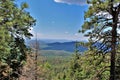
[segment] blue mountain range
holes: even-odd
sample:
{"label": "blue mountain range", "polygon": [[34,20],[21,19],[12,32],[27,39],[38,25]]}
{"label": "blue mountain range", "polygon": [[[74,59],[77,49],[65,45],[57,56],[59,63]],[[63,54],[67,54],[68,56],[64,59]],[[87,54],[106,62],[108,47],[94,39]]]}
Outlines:
{"label": "blue mountain range", "polygon": [[[41,49],[44,50],[62,50],[72,52],[76,51],[75,50],[75,43],[77,43],[73,41],[71,42],[61,42],[63,43],[59,42],[51,43],[46,44],[47,46]],[[79,51],[82,52],[86,51],[88,49],[86,47],[80,46],[79,47]]]}

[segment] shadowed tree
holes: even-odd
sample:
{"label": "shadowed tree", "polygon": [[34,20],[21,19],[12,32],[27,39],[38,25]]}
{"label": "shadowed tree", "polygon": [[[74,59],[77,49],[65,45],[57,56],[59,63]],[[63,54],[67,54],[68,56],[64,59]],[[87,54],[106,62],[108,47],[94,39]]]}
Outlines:
{"label": "shadowed tree", "polygon": [[97,53],[101,53],[106,54],[107,52],[111,52],[111,57],[110,74],[110,80],[115,80],[115,59],[116,59],[115,57],[116,53],[117,45],[119,42],[120,35],[117,30],[119,30],[120,26],[120,1],[118,0],[87,0],[88,5],[89,3],[89,8],[87,12],[85,12],[85,21],[83,25],[81,30],[79,31],[85,33],[85,36],[89,37],[89,41],[92,45],[90,46],[95,47],[97,47]]}
{"label": "shadowed tree", "polygon": [[[35,22],[35,21],[31,15],[27,12],[24,10],[29,7],[28,6],[26,3],[22,3],[20,7],[16,6],[18,5],[14,3],[14,0],[1,0],[0,3],[0,33],[1,33],[0,36],[0,40],[3,42],[0,42],[0,62],[5,64],[4,65],[4,66],[8,66],[9,68],[9,70],[5,72],[0,72],[0,78],[3,80],[9,80],[7,79],[12,80],[10,79],[15,80],[21,75],[21,71],[24,61],[26,61],[26,54],[27,48],[25,44],[25,38],[29,38],[33,35],[29,32],[32,26],[34,26]],[[7,73],[6,74],[4,77],[3,73]],[[1,70],[3,66],[2,65],[1,63]]]}

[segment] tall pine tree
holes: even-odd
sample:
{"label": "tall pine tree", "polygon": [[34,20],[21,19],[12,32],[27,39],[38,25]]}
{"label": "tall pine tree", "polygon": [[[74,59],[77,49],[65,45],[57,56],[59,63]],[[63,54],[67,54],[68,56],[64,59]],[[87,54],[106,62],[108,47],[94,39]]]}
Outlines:
{"label": "tall pine tree", "polygon": [[86,37],[87,35],[90,39],[89,40],[92,44],[92,48],[93,46],[97,47],[98,51],[98,53],[102,53],[101,52],[105,54],[108,52],[111,52],[111,57],[110,74],[110,80],[115,80],[115,62],[116,56],[115,58],[116,52],[117,46],[116,46],[119,42],[119,37],[120,37],[117,30],[120,28],[120,1],[118,0],[87,0],[88,4],[89,4],[89,8],[87,12],[85,14],[85,21],[83,27],[82,25],[82,29],[81,32],[86,33]]}
{"label": "tall pine tree", "polygon": [[[0,14],[1,12],[0,17],[0,41],[1,39],[0,46],[0,63],[1,61],[0,67],[1,69],[2,71],[0,73],[0,79],[3,80],[16,80],[21,74],[21,69],[23,65],[24,61],[26,61],[26,54],[27,48],[25,44],[25,41],[24,41],[26,37],[29,38],[33,35],[29,32],[32,26],[34,26],[35,22],[35,20],[33,18],[30,14],[31,13],[26,12],[26,10],[24,9],[28,8],[28,5],[26,3],[22,3],[20,7],[16,6],[18,5],[14,3],[14,0],[1,0],[0,3]],[[10,68],[7,70],[2,70],[3,69],[7,69],[5,68],[8,67]],[[4,64],[4,65],[2,64],[3,62]]]}

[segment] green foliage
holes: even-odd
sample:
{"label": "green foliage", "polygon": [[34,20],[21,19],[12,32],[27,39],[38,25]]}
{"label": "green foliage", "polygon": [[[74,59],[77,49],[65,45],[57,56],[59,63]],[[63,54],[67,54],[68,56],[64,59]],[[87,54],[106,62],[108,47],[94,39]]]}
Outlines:
{"label": "green foliage", "polygon": [[[114,10],[113,9],[117,8],[119,8],[119,3],[118,5],[116,4],[120,2],[118,1],[120,0],[114,0],[113,3],[109,0],[87,0],[88,4],[89,4],[89,8],[87,12],[85,12],[85,21],[83,25],[81,30],[79,32],[85,33],[85,36],[88,37],[89,37],[89,41],[93,43],[92,44],[91,46],[97,42],[99,42],[102,44],[96,47],[98,47],[98,50],[100,50],[104,53],[108,52],[108,49],[111,48],[112,42],[111,44],[112,36],[112,29],[113,23],[114,21],[112,17],[117,18],[115,19],[118,20],[119,11],[118,9],[116,10],[116,14],[114,14]],[[116,7],[113,7],[111,10],[112,5],[113,6],[116,5]],[[118,25],[116,29],[119,29]],[[120,23],[117,21],[118,22],[118,23],[114,22],[117,24],[118,24]],[[116,17],[114,17],[114,15],[118,16]],[[116,34],[119,35],[119,34],[120,33]],[[117,13],[118,11],[118,15]]]}
{"label": "green foliage", "polygon": [[[77,50],[76,48],[76,53],[71,56],[73,58],[67,58],[65,55],[64,57],[56,56],[52,57],[48,55],[47,57],[43,56],[39,57],[40,61],[38,62],[40,62],[39,67],[41,67],[39,71],[42,74],[39,74],[39,76],[41,79],[50,80],[108,80],[110,75],[110,54],[95,54],[96,50],[93,49],[92,51],[90,50],[87,51],[82,54],[78,54]],[[116,78],[117,79],[119,79],[119,73],[120,73],[119,67],[120,67],[119,61],[120,55],[118,54],[117,53],[116,63],[117,67],[116,68],[116,74],[117,75]]]}
{"label": "green foliage", "polygon": [[[26,8],[29,6],[25,3],[23,3],[19,9],[16,4],[15,5],[14,0],[2,0],[1,2],[0,0],[1,5],[0,3],[0,13],[3,13],[1,14],[0,15],[0,41],[1,39],[0,46],[0,62],[1,69],[4,69],[6,68],[2,68],[2,66],[7,67],[9,67],[8,71],[9,72],[5,74],[7,75],[3,75],[4,72],[4,70],[3,71],[3,72],[0,72],[0,76],[2,80],[10,79],[11,80],[15,79],[14,80],[20,76],[21,72],[22,71],[20,71],[23,65],[24,61],[26,61],[26,52],[27,50],[24,40],[26,37],[29,38],[33,35],[29,32],[31,28],[35,23],[35,21],[29,13],[25,11],[25,7]],[[1,65],[4,64],[7,64],[5,65]]]}
{"label": "green foliage", "polygon": [[[74,54],[71,57],[73,58],[61,57],[55,56],[51,58],[51,56],[45,57],[39,57],[40,61],[39,60],[40,64],[39,67],[41,67],[39,72],[42,73],[38,76],[46,80],[108,80],[110,75],[110,60],[109,62],[110,58],[110,54],[95,54],[96,50],[89,50],[87,51],[86,52],[82,54],[78,54],[78,52]],[[119,79],[119,71],[120,71],[119,68],[120,66],[119,61],[120,55],[117,55],[116,62],[117,60],[116,65],[117,63],[116,72],[116,73],[118,76],[116,76],[116,79]]]}
{"label": "green foliage", "polygon": [[10,48],[9,45],[10,37],[8,33],[5,29],[4,27],[0,27],[0,52],[1,50],[0,55],[0,60],[1,60],[7,56],[9,55]]}
{"label": "green foliage", "polygon": [[[119,53],[115,56],[117,56],[116,61],[116,65],[115,72],[116,76],[115,79],[118,80],[120,79],[120,53],[119,55],[120,50],[118,48],[117,53]],[[119,47],[120,47],[120,46],[119,45]]]}
{"label": "green foliage", "polygon": [[87,12],[85,12],[85,21],[82,27],[82,31],[81,29],[80,32],[85,33],[85,36],[89,37],[90,44],[92,42],[91,48],[92,47],[98,47],[95,49],[99,50],[95,53],[105,54],[109,52],[111,52],[111,57],[110,62],[111,60],[110,71],[110,80],[115,80],[115,68],[116,64],[115,66],[116,51],[117,43],[119,43],[120,42],[118,30],[120,29],[119,27],[120,21],[119,17],[120,13],[120,1],[118,0],[87,0],[88,5],[89,3],[89,8]]}
{"label": "green foliage", "polygon": [[69,71],[70,75],[69,76],[70,78],[68,79],[76,80],[74,79],[81,80],[83,75],[82,76],[81,70],[82,72],[81,65],[80,63],[79,65],[80,55],[81,54],[74,54],[73,58],[70,63],[70,67]]}
{"label": "green foliage", "polygon": [[78,54],[74,54],[73,58],[70,63],[68,69],[65,74],[66,78],[62,80],[105,80],[109,79],[109,63],[110,65],[109,60],[109,55],[104,56],[104,57],[101,55],[95,55],[93,51],[88,51],[83,54],[82,55]]}
{"label": "green foliage", "polygon": [[60,56],[62,57],[69,56],[73,53],[67,51],[61,50],[41,50],[40,53],[41,56],[47,56],[45,57],[50,56],[48,57],[52,56],[50,57]]}
{"label": "green foliage", "polygon": [[68,63],[70,59],[70,56],[62,56],[62,57],[58,55],[59,56],[49,55],[51,56],[47,55],[49,56],[39,56],[38,59],[38,63],[39,61],[38,67],[41,69],[37,72],[39,72],[39,78],[42,79],[42,78],[46,80],[60,80],[60,79],[64,80],[65,79],[61,79],[64,77],[64,73],[65,74],[68,67]]}
{"label": "green foliage", "polygon": [[51,67],[51,66],[47,61],[44,65],[44,66],[46,69],[50,69]]}

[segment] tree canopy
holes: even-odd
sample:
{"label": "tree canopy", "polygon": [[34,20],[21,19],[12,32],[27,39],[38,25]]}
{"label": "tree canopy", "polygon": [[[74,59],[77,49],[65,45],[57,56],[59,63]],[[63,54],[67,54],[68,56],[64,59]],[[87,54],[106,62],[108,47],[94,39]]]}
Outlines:
{"label": "tree canopy", "polygon": [[[27,48],[25,44],[25,38],[29,38],[33,35],[30,32],[31,26],[32,28],[35,24],[35,19],[33,19],[33,18],[30,14],[30,13],[25,10],[27,7],[28,9],[28,7],[27,3],[22,3],[20,7],[16,4],[15,4],[14,0],[1,0],[0,3],[0,13],[3,13],[1,14],[0,15],[0,41],[1,39],[0,46],[0,64],[1,62],[0,66],[1,66],[0,68],[7,69],[5,68],[9,67],[8,70],[4,70],[0,72],[0,78],[3,80],[8,79],[12,80],[18,78],[20,76],[21,72],[20,71],[20,67],[21,69],[25,60],[26,62],[26,56]],[[5,72],[6,71],[8,72]]]}
{"label": "tree canopy", "polygon": [[114,80],[115,78],[115,58],[117,46],[118,42],[119,44],[120,37],[118,31],[120,27],[120,1],[118,0],[87,0],[88,5],[89,3],[89,8],[87,12],[85,12],[85,21],[82,27],[82,30],[79,31],[85,33],[85,36],[89,37],[89,43],[90,41],[92,45],[90,46],[95,47],[97,47],[97,53],[102,53],[107,54],[105,53],[111,52],[111,64],[110,68],[111,66],[110,75],[110,80]]}

